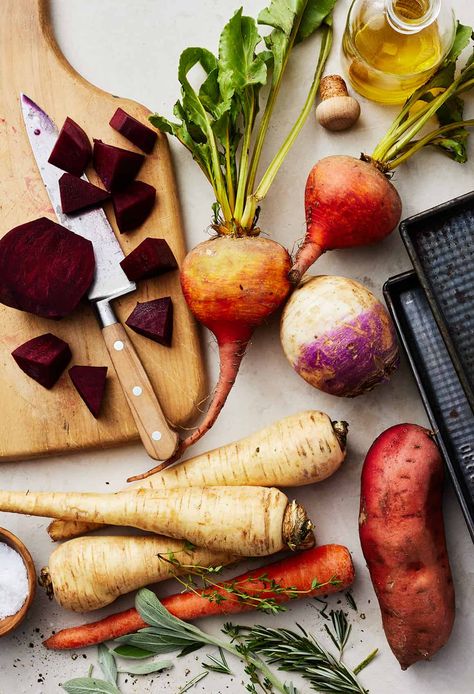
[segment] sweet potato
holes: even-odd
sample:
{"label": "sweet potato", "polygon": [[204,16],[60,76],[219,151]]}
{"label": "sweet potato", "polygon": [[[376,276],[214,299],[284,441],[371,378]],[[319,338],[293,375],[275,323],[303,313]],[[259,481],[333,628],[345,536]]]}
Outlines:
{"label": "sweet potato", "polygon": [[454,622],[454,591],[446,545],[442,510],[443,460],[429,430],[413,424],[401,424],[384,431],[372,445],[365,460],[362,472],[359,526],[361,544],[381,610],[384,630],[391,649],[404,670],[417,661],[429,659],[448,641]]}

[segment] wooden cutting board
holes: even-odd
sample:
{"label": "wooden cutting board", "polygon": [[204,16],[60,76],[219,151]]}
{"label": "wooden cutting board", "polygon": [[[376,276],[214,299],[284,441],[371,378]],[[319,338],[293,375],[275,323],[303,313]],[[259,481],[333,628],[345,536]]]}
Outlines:
{"label": "wooden cutting board", "polygon": [[[8,461],[80,449],[118,445],[138,438],[136,428],[112,367],[95,318],[87,304],[62,322],[46,320],[0,305],[0,458]],[[135,147],[107,124],[118,106],[145,123],[148,110],[139,104],[106,93],[90,84],[74,71],[61,53],[52,33],[47,0],[0,0],[0,237],[19,224],[43,216],[55,218],[30,149],[20,112],[19,95],[22,91],[36,101],[60,126],[68,115],[83,127],[89,136],[130,149]],[[197,327],[188,311],[180,290],[178,271],[142,282],[136,292],[115,304],[123,323],[137,302],[170,295],[174,305],[174,331],[172,348],[163,347],[130,331],[130,335],[149,375],[167,417],[173,425],[187,425],[197,413],[197,405],[204,395],[205,381]],[[73,354],[72,364],[109,365],[106,396],[100,420],[94,419],[73,387],[66,372],[49,392],[19,370],[10,353],[24,341],[46,332],[52,332],[69,343]],[[166,136],[160,134],[156,147],[146,159],[138,178],[157,187],[157,203],[152,214],[141,228],[128,234],[116,234],[126,255],[147,236],[166,238],[179,263],[186,253],[175,180]],[[105,208],[109,219],[116,230],[112,209]],[[100,184],[93,171],[87,171],[93,183]]]}

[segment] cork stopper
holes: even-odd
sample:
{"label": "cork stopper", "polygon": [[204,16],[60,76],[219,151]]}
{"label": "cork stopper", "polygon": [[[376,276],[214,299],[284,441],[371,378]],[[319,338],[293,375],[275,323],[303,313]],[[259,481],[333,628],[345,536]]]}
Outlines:
{"label": "cork stopper", "polygon": [[322,77],[320,85],[320,96],[322,101],[337,96],[348,96],[348,92],[346,82],[340,75],[335,74]]}

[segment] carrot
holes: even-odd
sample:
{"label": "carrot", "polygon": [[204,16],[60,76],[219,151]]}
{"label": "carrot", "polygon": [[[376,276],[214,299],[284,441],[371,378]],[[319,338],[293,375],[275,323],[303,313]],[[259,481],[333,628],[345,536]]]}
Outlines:
{"label": "carrot", "polygon": [[186,489],[176,488],[159,491],[147,489],[112,494],[61,492],[26,492],[0,491],[0,510],[39,516],[51,516],[69,520],[80,520],[132,527],[180,539],[186,539],[199,546],[246,556],[261,556],[275,553],[287,547],[294,549],[302,546],[311,534],[313,526],[304,509],[295,502],[289,502],[285,494],[274,488],[252,487],[191,487]]}
{"label": "carrot", "polygon": [[[347,422],[332,422],[325,413],[310,410],[289,416],[245,438],[197,456],[162,472],[154,474],[139,484],[133,483],[133,487],[144,487],[158,490],[173,487],[206,486],[260,486],[295,487],[314,483],[326,479],[338,469],[345,458]],[[95,524],[56,520],[50,524],[48,531],[52,539],[56,541],[69,539],[101,527]]]}
{"label": "carrot", "polygon": [[[79,612],[85,612],[101,608],[111,603],[120,596],[144,586],[168,579],[175,573],[180,574],[186,571],[179,565],[217,566],[232,563],[237,558],[226,553],[214,552],[201,548],[195,548],[187,543],[163,537],[114,536],[103,537],[78,538],[60,545],[50,556],[49,565],[41,571],[41,582],[50,597],[54,597],[62,607]],[[176,558],[180,564],[171,568],[167,556]]]}
{"label": "carrot", "polygon": [[[239,590],[251,596],[271,598],[278,603],[284,603],[294,597],[312,597],[344,590],[350,586],[354,579],[354,568],[349,551],[343,546],[333,544],[317,547],[241,575],[229,581],[218,584],[214,591],[222,597],[222,601],[208,598],[209,589],[202,589],[195,592],[178,593],[162,599],[163,605],[174,615],[186,621],[213,615],[236,613],[251,610],[253,606],[236,599],[226,588],[238,586]],[[95,622],[62,630],[46,640],[44,644],[47,648],[59,650],[83,648],[136,631],[147,626],[136,610],[132,608],[115,614]],[[271,581],[283,588],[292,588],[288,591],[276,593],[271,590]],[[315,579],[323,586],[311,589]]]}

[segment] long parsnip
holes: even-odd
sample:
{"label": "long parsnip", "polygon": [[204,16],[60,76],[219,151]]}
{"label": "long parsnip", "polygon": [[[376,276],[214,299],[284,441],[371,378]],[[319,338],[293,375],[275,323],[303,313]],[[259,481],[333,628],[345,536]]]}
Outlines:
{"label": "long parsnip", "polygon": [[295,502],[289,502],[285,494],[275,488],[253,487],[216,487],[177,488],[162,490],[141,489],[113,494],[58,492],[29,492],[0,491],[0,510],[38,516],[51,516],[68,520],[81,520],[123,526],[128,526],[178,539],[186,539],[199,546],[244,556],[263,556],[275,553],[288,547],[297,548],[305,545],[313,527],[304,509]]}
{"label": "long parsnip", "polygon": [[[194,548],[183,542],[160,536],[145,537],[127,536],[78,538],[62,544],[51,554],[48,567],[41,571],[41,582],[62,607],[79,612],[86,612],[101,608],[111,603],[120,596],[142,587],[171,578],[174,575],[186,572],[185,565],[216,566],[230,564],[237,558],[222,552],[214,552],[201,548]],[[176,558],[177,564],[171,564],[166,560],[167,556]]]}
{"label": "long parsnip", "polygon": [[[340,466],[345,458],[347,427],[346,422],[334,422],[324,413],[317,411],[305,411],[285,418],[245,438],[192,458],[132,485],[136,488],[164,489],[174,487],[207,486],[238,486],[242,485],[259,486],[297,487],[322,481],[332,475]],[[101,527],[90,523],[55,520],[49,525],[48,532],[54,541],[70,539]]]}

